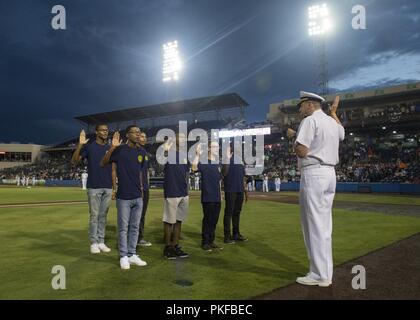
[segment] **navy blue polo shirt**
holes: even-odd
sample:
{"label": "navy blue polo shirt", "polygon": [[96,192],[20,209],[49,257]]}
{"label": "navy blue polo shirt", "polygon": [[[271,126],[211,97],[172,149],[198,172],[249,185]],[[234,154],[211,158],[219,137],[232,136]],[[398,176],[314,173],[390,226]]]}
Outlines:
{"label": "navy blue polo shirt", "polygon": [[221,171],[221,164],[204,164],[198,163],[198,170],[201,174],[201,203],[208,203],[221,202],[220,182],[222,178]]}
{"label": "navy blue polo shirt", "polygon": [[142,148],[132,148],[125,144],[115,149],[111,156],[111,162],[115,162],[117,166],[118,187],[117,196],[118,199],[126,200],[130,200],[142,197],[141,190],[141,173],[147,152]]}
{"label": "navy blue polo shirt", "polygon": [[88,172],[87,189],[100,189],[104,188],[111,189],[112,187],[112,167],[110,164],[103,167],[100,164],[101,160],[109,149],[111,145],[107,144],[103,145],[99,144],[95,141],[91,142],[91,143],[84,145],[82,149],[80,154],[82,158],[87,159],[88,163]]}
{"label": "navy blue polo shirt", "polygon": [[149,188],[148,177],[149,161],[150,157],[148,153],[145,150],[146,155],[144,159],[143,167],[141,172],[142,174],[143,191],[144,190],[148,190]]}
{"label": "navy blue polo shirt", "polygon": [[[187,175],[190,169],[190,164],[182,161],[183,159],[187,159],[187,155],[176,151],[176,163],[174,164],[166,163],[164,169],[164,197],[167,198],[184,197],[188,195],[188,190]],[[181,154],[181,158],[179,157]]]}
{"label": "navy blue polo shirt", "polygon": [[234,157],[232,157],[230,162],[228,174],[224,179],[224,191],[227,192],[244,192],[244,188],[243,183],[245,175],[245,166],[242,164],[234,164]]}

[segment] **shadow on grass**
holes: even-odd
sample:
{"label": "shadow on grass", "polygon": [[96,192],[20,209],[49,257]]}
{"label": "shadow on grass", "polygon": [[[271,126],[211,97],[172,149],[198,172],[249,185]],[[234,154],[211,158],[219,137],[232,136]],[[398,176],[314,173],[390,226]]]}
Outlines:
{"label": "shadow on grass", "polygon": [[[212,252],[200,252],[200,259],[194,259],[193,263],[196,265],[210,266],[215,269],[218,269],[222,271],[227,270],[235,272],[246,272],[266,276],[270,278],[274,277],[291,281],[301,274],[306,273],[307,267],[278,250],[274,250],[269,246],[259,241],[254,240],[251,242],[224,246],[224,249]],[[238,249],[247,251],[252,255],[257,258],[254,263],[242,256],[240,252],[228,252],[232,249]],[[260,256],[262,260],[262,264],[257,261]],[[270,267],[266,265],[277,265],[278,267]]]}
{"label": "shadow on grass", "polygon": [[[58,230],[54,232],[19,232],[19,237],[28,239],[28,240],[22,250],[37,251],[44,251],[49,254],[58,255],[62,255],[73,258],[79,258],[80,260],[93,261],[115,264],[114,257],[118,251],[117,245],[115,239],[116,234],[111,231],[107,234],[107,239],[111,239],[109,246],[113,249],[110,253],[92,254],[90,252],[90,244],[87,230],[75,229],[77,230]],[[112,226],[110,228],[112,231]]]}

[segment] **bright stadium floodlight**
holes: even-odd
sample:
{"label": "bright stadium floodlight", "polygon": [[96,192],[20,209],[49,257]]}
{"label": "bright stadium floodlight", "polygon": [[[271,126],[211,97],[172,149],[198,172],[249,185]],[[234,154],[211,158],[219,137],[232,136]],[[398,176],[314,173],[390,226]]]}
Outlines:
{"label": "bright stadium floodlight", "polygon": [[308,16],[309,20],[308,25],[308,32],[309,36],[319,36],[325,34],[331,30],[332,24],[330,18],[329,10],[326,3],[322,3],[324,4],[310,6],[308,9]]}
{"label": "bright stadium floodlight", "polygon": [[178,41],[173,41],[167,43],[163,45],[163,66],[162,73],[163,77],[162,80],[163,82],[178,81],[179,79],[179,74],[182,66],[181,61],[179,56],[178,45]]}

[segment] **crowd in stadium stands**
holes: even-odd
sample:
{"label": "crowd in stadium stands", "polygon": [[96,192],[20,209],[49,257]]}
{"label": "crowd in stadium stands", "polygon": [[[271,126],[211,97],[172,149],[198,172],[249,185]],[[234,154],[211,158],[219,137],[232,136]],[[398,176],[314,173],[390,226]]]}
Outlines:
{"label": "crowd in stadium stands", "polygon": [[37,180],[81,180],[81,175],[85,169],[84,165],[75,167],[70,164],[70,154],[63,154],[58,157],[50,158],[37,161],[35,163],[19,167],[4,169],[0,172],[0,179],[15,179],[16,176],[23,177],[36,177]]}
{"label": "crowd in stadium stands", "polygon": [[[412,143],[397,143],[374,141],[367,139],[363,141],[356,141],[356,139],[346,139],[340,146],[340,163],[336,168],[338,182],[388,182],[411,183],[420,183],[420,148],[411,138]],[[52,179],[63,180],[80,180],[82,172],[86,170],[86,164],[75,166],[70,164],[71,151],[54,157],[49,157],[32,164],[0,171],[0,179],[14,179],[16,175],[28,177],[34,176],[39,180],[48,180]],[[266,145],[265,150],[265,172],[271,181],[278,176],[282,182],[298,182],[300,178],[296,157],[292,152],[292,145],[285,139],[278,144]],[[163,177],[163,166],[159,165],[153,159],[155,148],[149,150],[152,156],[150,172],[151,177]],[[262,176],[255,178],[260,180]]]}
{"label": "crowd in stadium stands", "polygon": [[390,114],[408,114],[415,113],[416,111],[416,105],[413,105],[409,106],[389,106],[388,108],[378,111],[370,112],[367,116],[368,118],[372,118],[383,117]]}
{"label": "crowd in stadium stands", "polygon": [[[405,147],[401,144],[390,146],[383,146],[379,145],[376,147],[359,142],[353,143],[346,141],[340,145],[340,163],[336,168],[338,182],[388,182],[411,183],[420,183],[420,146],[411,146]],[[290,153],[292,146],[287,143],[266,146],[266,152],[265,173],[272,177],[279,176],[282,182],[294,182],[300,180],[300,173],[297,166],[296,157]]]}

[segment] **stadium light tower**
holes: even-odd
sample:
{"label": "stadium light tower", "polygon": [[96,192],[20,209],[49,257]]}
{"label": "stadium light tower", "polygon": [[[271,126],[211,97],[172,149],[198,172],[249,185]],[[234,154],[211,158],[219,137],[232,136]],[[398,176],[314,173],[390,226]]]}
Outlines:
{"label": "stadium light tower", "polygon": [[163,59],[162,80],[163,82],[178,81],[179,79],[179,75],[182,66],[181,61],[179,55],[178,47],[178,43],[175,39],[175,41],[169,42],[163,45]]}
{"label": "stadium light tower", "polygon": [[314,46],[317,52],[318,58],[317,84],[318,88],[318,93],[324,96],[328,94],[328,65],[326,55],[326,35],[331,31],[332,25],[329,9],[326,3],[321,4],[313,5],[308,8],[308,35],[314,39]]}

